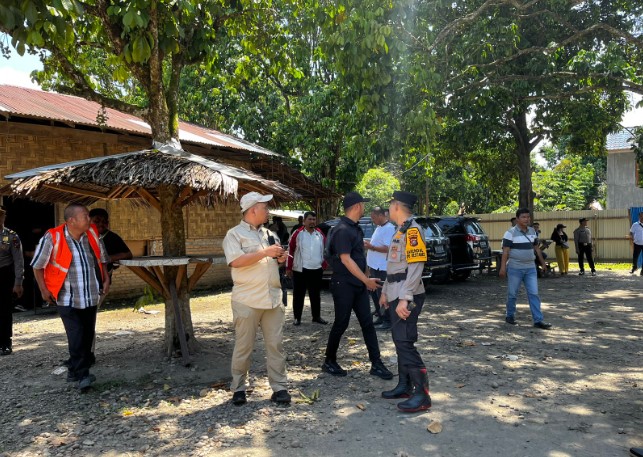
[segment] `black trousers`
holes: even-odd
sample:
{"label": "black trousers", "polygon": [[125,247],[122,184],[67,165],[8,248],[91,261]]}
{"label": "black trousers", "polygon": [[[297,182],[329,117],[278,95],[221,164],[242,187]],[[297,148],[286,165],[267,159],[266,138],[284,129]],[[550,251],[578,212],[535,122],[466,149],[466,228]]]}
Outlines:
{"label": "black trousers", "polygon": [[79,380],[89,375],[89,370],[91,362],[91,352],[95,331],[97,308],[96,306],[83,309],[78,309],[67,306],[58,306],[57,310],[63,322],[67,337],[71,364],[69,370],[72,375],[76,376]]}
{"label": "black trousers", "polygon": [[409,316],[406,320],[402,320],[395,311],[398,304],[398,299],[388,303],[392,326],[391,330],[392,334],[392,338],[395,346],[398,359],[398,365],[407,369],[418,368],[425,368],[424,363],[415,345],[418,339],[417,322],[425,300],[425,294],[414,295],[413,301],[417,304]]}
{"label": "black trousers", "polygon": [[584,257],[586,256],[591,271],[595,271],[595,267],[593,258],[592,253],[592,243],[585,244],[587,245],[579,244],[578,262],[580,271],[583,272],[584,270]]}
{"label": "black trousers", "polygon": [[[379,305],[379,302],[381,295],[382,288],[378,288],[374,291],[370,291],[370,295],[374,303],[375,308],[377,315],[381,317],[385,321],[390,322],[389,311]],[[375,278],[382,280],[382,286],[386,278],[387,274],[385,270],[370,269],[369,276]]]}
{"label": "black trousers", "polygon": [[12,336],[12,329],[13,319],[12,315],[13,311],[13,289],[15,281],[14,265],[4,267],[0,268],[0,349],[11,346]]}
{"label": "black trousers", "polygon": [[319,319],[321,316],[321,291],[323,268],[315,269],[308,269],[302,268],[302,272],[293,271],[293,310],[294,318],[300,320],[303,312],[305,295],[307,291],[311,305],[312,319]]}
{"label": "black trousers", "polygon": [[643,245],[633,244],[633,259],[632,268],[633,270],[638,269],[638,260],[640,255],[643,250]]}
{"label": "black trousers", "polygon": [[330,286],[334,302],[335,319],[330,332],[326,352],[326,358],[332,361],[336,361],[340,341],[350,322],[351,311],[354,311],[359,323],[361,327],[363,338],[369,354],[369,358],[371,362],[376,362],[381,360],[378,340],[371,315],[368,291],[364,285],[358,286],[350,283],[345,279],[339,276],[333,276],[331,280]]}

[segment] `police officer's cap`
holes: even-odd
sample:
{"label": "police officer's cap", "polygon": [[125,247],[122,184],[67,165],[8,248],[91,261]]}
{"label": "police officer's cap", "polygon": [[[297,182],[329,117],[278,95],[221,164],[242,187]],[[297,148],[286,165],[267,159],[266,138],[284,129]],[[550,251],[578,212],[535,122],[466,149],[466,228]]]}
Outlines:
{"label": "police officer's cap", "polygon": [[411,208],[416,204],[418,197],[414,194],[409,192],[403,191],[394,191],[393,195],[392,200],[398,201],[406,205]]}

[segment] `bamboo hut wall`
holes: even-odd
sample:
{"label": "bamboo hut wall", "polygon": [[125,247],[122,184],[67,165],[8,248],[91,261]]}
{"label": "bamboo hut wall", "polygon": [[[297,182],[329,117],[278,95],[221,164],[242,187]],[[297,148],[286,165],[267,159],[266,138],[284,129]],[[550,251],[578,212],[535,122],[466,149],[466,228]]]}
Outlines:
{"label": "bamboo hut wall", "polygon": [[[0,127],[0,182],[6,185],[5,175],[28,169],[64,162],[105,155],[141,150],[141,144],[126,144],[114,140],[116,135],[91,132],[85,139],[75,131],[76,138],[52,136],[47,136],[46,132],[57,129],[34,125],[34,130],[43,134],[5,134]],[[127,201],[99,201],[89,208],[100,207],[109,211],[111,229],[120,235],[136,255],[162,254],[160,216],[154,208],[135,206]],[[226,232],[241,220],[238,202],[232,201],[213,208],[206,208],[196,204],[184,207],[184,218],[186,225],[186,249],[188,254],[211,254],[224,255],[221,246]],[[110,298],[117,298],[140,295],[146,284],[126,268],[119,268],[114,274]],[[197,284],[197,288],[220,287],[231,283],[229,268],[225,264],[212,266]],[[56,224],[63,224],[63,211],[66,204],[55,204]],[[244,166],[238,160],[234,165]],[[189,273],[195,267],[189,266]]]}
{"label": "bamboo hut wall", "polygon": [[[541,236],[546,239],[550,239],[551,233],[559,222],[567,226],[565,230],[569,237],[573,241],[573,232],[579,225],[578,219],[586,217],[594,239],[595,256],[598,261],[631,261],[631,248],[629,238],[629,231],[631,224],[628,209],[620,209],[616,210],[592,211],[591,210],[573,211],[534,212],[534,221],[540,222]],[[510,226],[510,220],[514,213],[502,213],[500,214],[485,214],[473,215],[479,218],[485,231],[489,236],[492,249],[500,251],[502,238],[505,232]],[[576,261],[577,257],[573,248],[570,251],[570,258]],[[546,250],[551,257],[555,256],[553,246]]]}

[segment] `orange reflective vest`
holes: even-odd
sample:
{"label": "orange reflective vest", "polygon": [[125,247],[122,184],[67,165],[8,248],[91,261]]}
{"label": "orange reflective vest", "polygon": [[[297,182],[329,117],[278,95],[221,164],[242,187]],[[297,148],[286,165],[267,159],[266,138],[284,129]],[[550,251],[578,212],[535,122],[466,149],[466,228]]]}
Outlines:
{"label": "orange reflective vest", "polygon": [[[48,230],[52,237],[53,247],[49,262],[44,269],[44,278],[46,287],[53,295],[57,300],[72,261],[72,254],[65,237],[64,229],[66,224],[64,224]],[[95,260],[99,265],[101,276],[98,284],[102,284],[103,270],[103,265],[100,261],[101,255],[100,251],[98,230],[93,223],[87,233],[88,239],[95,256]]]}

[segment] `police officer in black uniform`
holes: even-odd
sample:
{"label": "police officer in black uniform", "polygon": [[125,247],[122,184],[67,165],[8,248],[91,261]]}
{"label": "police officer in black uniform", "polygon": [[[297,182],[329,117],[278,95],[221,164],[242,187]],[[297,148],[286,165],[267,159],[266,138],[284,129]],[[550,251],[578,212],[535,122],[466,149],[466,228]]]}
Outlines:
{"label": "police officer in black uniform", "polygon": [[417,323],[425,298],[425,291],[422,279],[422,272],[428,256],[422,227],[412,218],[412,210],[417,200],[417,196],[411,193],[400,191],[395,191],[389,207],[390,219],[399,227],[391,241],[387,259],[387,278],[381,294],[380,305],[389,308],[392,326],[391,331],[397,354],[399,379],[397,386],[391,390],[382,392],[383,397],[389,399],[408,398],[396,406],[403,412],[419,412],[430,408],[429,384],[426,367],[415,346],[418,336]]}
{"label": "police officer in black uniform", "polygon": [[15,294],[18,298],[22,296],[23,292],[22,286],[24,270],[24,262],[21,243],[17,234],[4,226],[6,211],[0,207],[0,355],[8,355],[12,353],[13,298],[11,294]]}
{"label": "police officer in black uniform", "polygon": [[370,201],[356,192],[350,192],[345,195],[343,203],[345,214],[337,225],[329,234],[328,246],[333,273],[330,286],[334,301],[335,319],[329,335],[325,361],[322,366],[322,370],[334,376],[346,376],[347,372],[337,363],[337,353],[342,336],[348,327],[352,310],[357,315],[372,366],[369,373],[384,379],[392,379],[393,375],[384,365],[381,358],[377,336],[370,312],[369,291],[381,287],[379,279],[367,277],[365,273],[366,267],[366,258],[364,250],[363,233],[358,223],[364,212],[364,202]]}

